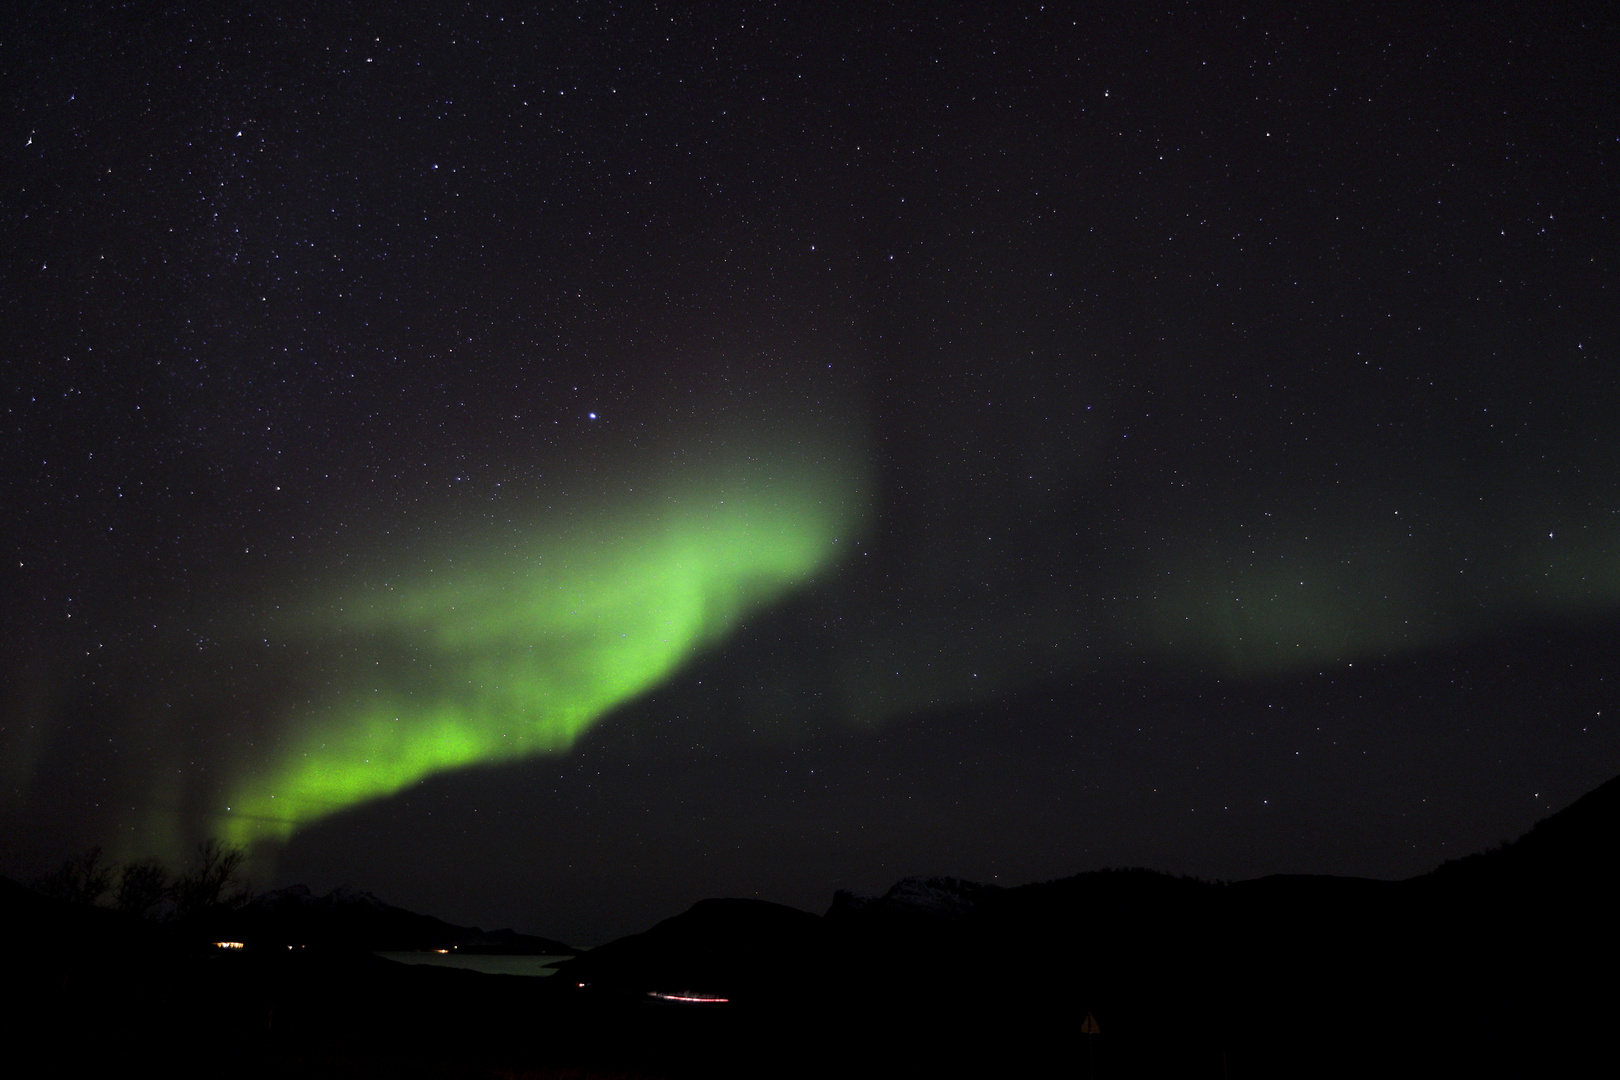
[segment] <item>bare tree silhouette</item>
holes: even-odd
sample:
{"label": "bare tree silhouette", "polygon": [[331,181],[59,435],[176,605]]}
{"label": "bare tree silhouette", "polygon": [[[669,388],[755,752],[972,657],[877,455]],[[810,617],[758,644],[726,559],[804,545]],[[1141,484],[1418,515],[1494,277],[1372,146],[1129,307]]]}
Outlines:
{"label": "bare tree silhouette", "polygon": [[113,904],[118,910],[140,917],[149,917],[170,895],[173,887],[168,869],[153,858],[126,863],[120,870]]}
{"label": "bare tree silhouette", "polygon": [[210,838],[197,845],[191,867],[175,880],[172,891],[176,919],[189,920],[220,910],[238,907],[250,900],[251,892],[238,878],[247,853],[242,847],[224,844],[216,838]]}
{"label": "bare tree silhouette", "polygon": [[98,846],[67,859],[54,870],[36,879],[32,884],[36,891],[70,902],[84,904],[95,904],[112,888],[114,873],[112,867],[103,861],[102,848]]}

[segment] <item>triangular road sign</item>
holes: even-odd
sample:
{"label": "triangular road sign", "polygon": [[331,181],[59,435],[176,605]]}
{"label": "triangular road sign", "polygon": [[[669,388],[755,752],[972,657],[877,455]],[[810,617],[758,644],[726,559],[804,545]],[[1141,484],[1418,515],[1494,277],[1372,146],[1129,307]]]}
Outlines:
{"label": "triangular road sign", "polygon": [[1093,1014],[1089,1012],[1086,1015],[1081,1027],[1081,1033],[1089,1035],[1095,1035],[1100,1034],[1100,1028]]}

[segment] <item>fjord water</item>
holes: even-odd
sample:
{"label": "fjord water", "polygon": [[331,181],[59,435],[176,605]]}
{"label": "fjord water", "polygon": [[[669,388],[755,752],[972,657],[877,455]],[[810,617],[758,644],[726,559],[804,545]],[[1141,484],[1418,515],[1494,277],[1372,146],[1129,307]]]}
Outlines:
{"label": "fjord water", "polygon": [[554,975],[556,971],[553,965],[572,958],[570,954],[554,955],[442,953],[431,951],[378,951],[374,955],[400,963],[464,969],[490,974],[542,977]]}

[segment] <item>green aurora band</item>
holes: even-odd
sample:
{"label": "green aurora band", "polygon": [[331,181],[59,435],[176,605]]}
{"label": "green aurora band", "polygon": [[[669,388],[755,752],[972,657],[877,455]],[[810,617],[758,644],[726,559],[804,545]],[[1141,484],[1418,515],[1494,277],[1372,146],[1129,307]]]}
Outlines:
{"label": "green aurora band", "polygon": [[298,828],[348,807],[394,793],[438,771],[568,750],[604,713],[662,682],[698,651],[725,636],[744,618],[808,582],[846,549],[862,503],[858,486],[829,479],[838,469],[769,476],[756,464],[727,482],[664,488],[643,502],[571,521],[567,533],[524,545],[484,539],[421,561],[413,573],[353,592],[333,591],[295,616],[283,637],[304,646],[322,667],[312,699],[277,718],[278,744],[265,760],[241,763],[216,823],[233,844],[286,839]]}

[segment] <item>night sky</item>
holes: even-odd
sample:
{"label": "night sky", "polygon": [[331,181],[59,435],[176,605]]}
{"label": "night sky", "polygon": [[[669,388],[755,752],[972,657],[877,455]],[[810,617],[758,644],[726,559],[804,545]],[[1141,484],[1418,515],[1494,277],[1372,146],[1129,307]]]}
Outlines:
{"label": "night sky", "polygon": [[1014,883],[1127,864],[1227,880],[1285,871],[1404,877],[1514,835],[1620,770],[1620,112],[1613,86],[1620,28],[1609,5],[827,5],[388,5],[324,3],[16,4],[0,19],[0,641],[0,870],[23,876],[86,846],[173,859],[210,834],[251,846],[256,885],[352,883],[445,918],[593,943],[641,929],[707,895],[756,895],[820,912],[838,887],[872,894],[910,873]]}

